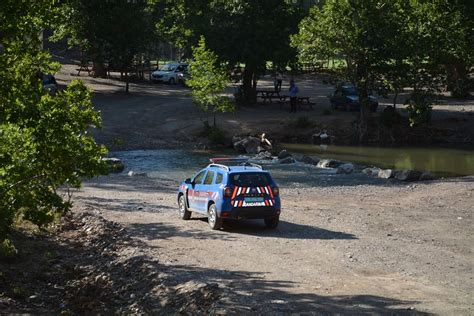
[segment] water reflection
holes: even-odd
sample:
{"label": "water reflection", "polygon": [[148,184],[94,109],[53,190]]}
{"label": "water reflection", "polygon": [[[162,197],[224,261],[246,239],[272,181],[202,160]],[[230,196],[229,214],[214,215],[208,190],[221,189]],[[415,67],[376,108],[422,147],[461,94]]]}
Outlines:
{"label": "water reflection", "polygon": [[331,158],[349,161],[360,164],[372,165],[383,168],[408,169],[413,169],[423,171],[428,171],[439,176],[455,176],[474,175],[474,148],[452,148],[432,147],[428,148],[412,147],[399,147],[395,148],[385,147],[353,146],[338,146],[334,145],[326,146],[319,146],[303,144],[284,144],[285,148],[291,152],[295,152],[318,156],[324,158]]}

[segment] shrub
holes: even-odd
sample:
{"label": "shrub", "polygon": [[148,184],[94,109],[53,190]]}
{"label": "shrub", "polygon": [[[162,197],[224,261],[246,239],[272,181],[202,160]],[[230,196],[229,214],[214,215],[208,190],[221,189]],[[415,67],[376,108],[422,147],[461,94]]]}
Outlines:
{"label": "shrub", "polygon": [[13,244],[9,239],[4,239],[2,243],[0,243],[0,259],[10,259],[16,256],[18,252],[14,245]]}
{"label": "shrub", "polygon": [[432,108],[431,104],[433,100],[433,96],[431,93],[424,91],[415,91],[405,103],[408,104],[407,109],[409,117],[409,123],[411,127],[416,126],[424,124],[429,123],[431,119],[431,114]]}

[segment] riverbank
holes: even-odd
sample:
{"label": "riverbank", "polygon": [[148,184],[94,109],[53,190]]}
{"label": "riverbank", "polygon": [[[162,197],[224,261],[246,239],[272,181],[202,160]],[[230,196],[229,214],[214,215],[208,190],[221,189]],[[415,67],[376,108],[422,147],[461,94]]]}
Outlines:
{"label": "riverbank", "polygon": [[[130,95],[124,95],[124,83],[117,79],[105,79],[82,76],[80,78],[94,91],[93,100],[96,109],[102,113],[103,129],[93,132],[97,140],[112,150],[152,149],[165,148],[206,148],[213,145],[208,139],[199,135],[203,128],[203,122],[212,120],[212,115],[200,112],[192,103],[189,89],[165,84],[152,84],[147,81],[130,84]],[[266,132],[269,138],[277,142],[309,143],[313,134],[325,129],[334,136],[336,144],[350,144],[357,140],[354,123],[357,119],[357,112],[331,111],[328,95],[333,92],[333,86],[324,83],[323,78],[318,76],[303,75],[296,78],[300,88],[300,94],[309,96],[316,103],[314,111],[307,110],[292,114],[277,104],[260,104],[238,108],[235,113],[217,114],[217,125],[225,134],[227,147],[233,135],[254,135]],[[431,126],[417,129],[396,128],[392,131],[378,127],[378,119],[374,120],[372,144],[388,144],[394,136],[396,143],[410,144],[469,143],[474,139],[474,100],[457,100],[446,97],[433,107],[433,117]],[[64,64],[57,76],[58,83],[66,84],[77,77],[74,65]],[[259,81],[259,88],[268,89],[272,84],[271,78],[265,77]],[[379,114],[386,105],[392,105],[392,99],[380,99]],[[406,107],[402,104],[406,95],[401,95],[397,107],[403,116]],[[236,87],[229,87],[228,94],[232,94]]]}

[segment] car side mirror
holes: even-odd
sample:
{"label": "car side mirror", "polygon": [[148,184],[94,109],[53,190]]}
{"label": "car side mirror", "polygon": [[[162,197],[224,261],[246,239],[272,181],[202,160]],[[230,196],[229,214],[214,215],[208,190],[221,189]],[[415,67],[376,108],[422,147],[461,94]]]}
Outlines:
{"label": "car side mirror", "polygon": [[187,178],[185,181],[186,184],[192,184],[192,182],[190,178]]}

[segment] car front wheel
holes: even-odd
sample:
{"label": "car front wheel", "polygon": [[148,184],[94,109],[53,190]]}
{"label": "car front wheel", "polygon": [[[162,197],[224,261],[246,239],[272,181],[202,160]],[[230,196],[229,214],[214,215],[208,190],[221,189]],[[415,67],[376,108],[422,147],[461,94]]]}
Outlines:
{"label": "car front wheel", "polygon": [[208,222],[211,228],[211,229],[216,230],[220,229],[222,226],[222,220],[219,216],[218,218],[217,209],[214,203],[209,206],[208,213]]}
{"label": "car front wheel", "polygon": [[169,84],[172,85],[176,84],[175,83],[175,79],[174,78],[170,78],[169,80]]}
{"label": "car front wheel", "polygon": [[186,220],[190,219],[191,215],[191,213],[187,208],[186,203],[184,195],[180,195],[179,199],[178,200],[178,213],[180,218],[184,220]]}

